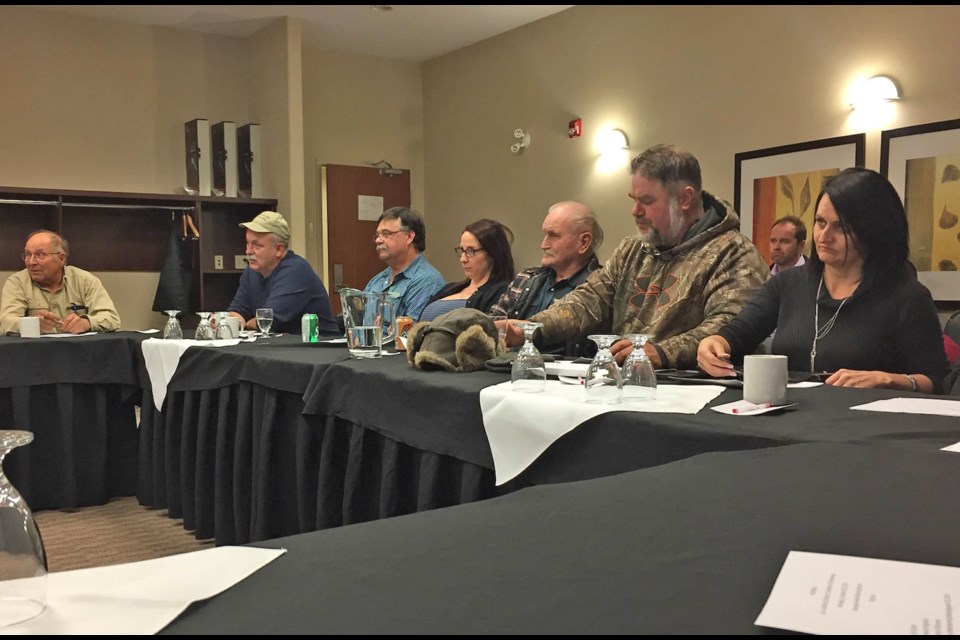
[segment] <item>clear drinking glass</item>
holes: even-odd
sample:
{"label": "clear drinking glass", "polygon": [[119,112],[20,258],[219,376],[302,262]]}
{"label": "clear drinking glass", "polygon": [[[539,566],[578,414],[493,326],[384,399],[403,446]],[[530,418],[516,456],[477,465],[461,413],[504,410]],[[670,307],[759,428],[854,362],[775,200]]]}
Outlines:
{"label": "clear drinking glass", "polygon": [[270,337],[270,329],[272,325],[274,316],[272,308],[258,308],[256,311],[256,317],[257,325],[264,337]]}
{"label": "clear drinking glass", "polygon": [[533,322],[525,322],[516,324],[524,333],[525,341],[513,362],[511,373],[512,388],[516,391],[525,392],[542,392],[546,385],[546,372],[543,357],[533,344],[533,334],[542,324]]}
{"label": "clear drinking glass", "polygon": [[44,546],[31,510],[16,489],[8,480],[2,470],[2,462],[5,455],[15,447],[31,443],[34,434],[26,431],[5,430],[0,432],[0,627],[6,627],[31,619],[43,612],[46,607],[47,593],[47,566]]}
{"label": "clear drinking glass", "polygon": [[506,350],[505,341],[507,331],[506,326],[507,317],[506,315],[490,313],[489,316],[495,323],[501,322],[504,324],[499,324],[497,325],[499,345],[497,351],[498,353]]}
{"label": "clear drinking glass", "polygon": [[587,402],[594,403],[615,404],[621,401],[621,373],[609,348],[620,338],[616,335],[591,335],[587,338],[597,344],[598,350],[588,368],[584,383]]}
{"label": "clear drinking glass", "polygon": [[214,340],[214,332],[211,323],[211,312],[197,312],[197,314],[200,318],[195,334],[195,340]]}
{"label": "clear drinking glass", "polygon": [[168,314],[169,318],[164,328],[163,335],[164,339],[183,339],[183,333],[177,317],[181,312],[178,310],[168,310],[163,313]]}
{"label": "clear drinking glass", "polygon": [[657,384],[656,375],[652,364],[644,350],[644,346],[653,336],[649,334],[629,334],[622,336],[633,343],[633,350],[624,362],[621,369],[622,379],[622,397],[624,401],[639,401],[655,399]]}

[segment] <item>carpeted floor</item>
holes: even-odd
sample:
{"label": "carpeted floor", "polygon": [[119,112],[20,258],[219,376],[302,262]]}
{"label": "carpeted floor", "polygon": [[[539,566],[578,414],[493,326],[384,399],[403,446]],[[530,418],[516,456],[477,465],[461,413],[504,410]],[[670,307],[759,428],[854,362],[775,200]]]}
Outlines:
{"label": "carpeted floor", "polygon": [[200,541],[182,527],[182,521],[168,518],[166,510],[150,510],[139,505],[135,497],[115,498],[105,505],[68,511],[52,510],[38,512],[34,514],[45,545],[49,571],[54,572],[145,560],[213,547],[213,540]]}

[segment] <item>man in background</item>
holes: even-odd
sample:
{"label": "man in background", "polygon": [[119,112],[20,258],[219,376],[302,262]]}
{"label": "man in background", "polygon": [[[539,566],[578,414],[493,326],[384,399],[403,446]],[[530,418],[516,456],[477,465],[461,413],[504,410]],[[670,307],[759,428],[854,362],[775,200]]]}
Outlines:
{"label": "man in background", "polygon": [[[623,239],[603,268],[590,274],[582,285],[530,320],[541,323],[538,339],[547,344],[579,335],[645,333],[654,336],[643,347],[655,368],[695,368],[698,342],[736,316],[759,287],[769,278],[769,271],[756,247],[739,232],[740,220],[730,205],[702,189],[700,163],[690,152],[671,145],[657,145],[636,156],[630,165],[632,213],[639,233]],[[633,350],[629,340],[620,340],[611,350],[619,363]],[[523,340],[520,330],[508,324],[507,344],[520,344]]]}
{"label": "man in background", "polygon": [[[491,310],[491,315],[504,315],[509,318],[527,319],[545,309],[584,282],[591,273],[601,267],[595,253],[603,242],[603,232],[595,213],[588,205],[578,202],[566,201],[557,203],[550,207],[542,225],[543,239],[540,246],[542,252],[541,265],[521,271]],[[568,340],[541,346],[541,352],[574,356],[583,355],[586,346],[582,336],[576,336]]]}
{"label": "man in background", "polygon": [[417,318],[432,296],[446,284],[445,279],[422,255],[426,248],[425,225],[420,215],[407,207],[394,207],[382,213],[378,220],[378,227],[373,237],[378,257],[389,266],[368,281],[364,291],[375,293],[387,292],[396,305],[395,315]]}
{"label": "man in background", "polygon": [[771,266],[771,276],[785,270],[805,264],[805,259],[803,254],[807,232],[806,228],[801,219],[795,216],[786,216],[777,220],[771,228],[770,244]]}
{"label": "man in background", "polygon": [[0,333],[19,333],[19,318],[26,316],[39,316],[41,333],[67,333],[78,334],[93,331],[117,331],[120,327],[120,318],[112,300],[99,279],[89,272],[67,264],[68,244],[62,236],[48,230],[38,230],[28,236],[22,256],[26,268],[11,275],[4,284],[0,298]]}
{"label": "man in background", "polygon": [[288,248],[291,236],[288,224],[280,212],[264,211],[249,222],[239,224],[247,230],[245,251],[248,265],[241,276],[239,287],[228,309],[231,315],[241,318],[247,330],[257,330],[256,313],[257,308],[273,308],[272,331],[300,334],[302,314],[312,313],[318,316],[318,333],[328,335],[339,334],[338,326],[333,317],[328,295],[323,282],[306,260]]}

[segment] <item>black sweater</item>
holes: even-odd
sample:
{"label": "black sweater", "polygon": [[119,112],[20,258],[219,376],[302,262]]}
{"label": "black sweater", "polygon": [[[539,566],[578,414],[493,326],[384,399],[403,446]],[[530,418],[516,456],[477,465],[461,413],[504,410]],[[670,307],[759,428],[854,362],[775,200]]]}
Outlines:
{"label": "black sweater", "polygon": [[[915,279],[907,277],[893,284],[874,282],[872,287],[860,286],[839,311],[833,328],[817,342],[814,370],[832,372],[841,368],[857,370],[877,370],[892,373],[919,373],[931,378],[936,394],[941,391],[943,380],[949,369],[943,346],[942,334],[936,308],[929,291]],[[771,352],[788,356],[790,371],[810,371],[810,355],[815,333],[815,303],[820,276],[814,269],[805,266],[791,269],[769,279],[736,317],[717,332],[731,344],[731,355],[737,362],[750,353],[775,330]],[[824,285],[819,299],[819,327],[823,327],[834,315],[843,300],[832,300]]]}

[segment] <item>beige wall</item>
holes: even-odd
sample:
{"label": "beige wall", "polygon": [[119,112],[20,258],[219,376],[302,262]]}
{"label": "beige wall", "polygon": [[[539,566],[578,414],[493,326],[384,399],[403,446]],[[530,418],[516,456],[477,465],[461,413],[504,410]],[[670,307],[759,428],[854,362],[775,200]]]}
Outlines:
{"label": "beige wall", "polygon": [[243,59],[244,40],[163,28],[151,28],[2,6],[0,16],[0,84],[4,87],[0,101],[0,185],[173,194],[185,181],[183,122],[200,117],[211,121],[230,120],[242,124],[251,120],[250,82]]}
{"label": "beige wall", "polygon": [[[597,208],[609,237],[600,257],[606,257],[621,237],[633,233],[624,166],[608,172],[599,168],[592,138],[605,127],[619,126],[629,134],[632,154],[660,141],[686,145],[701,158],[706,188],[729,200],[733,195],[734,156],[737,152],[867,131],[867,166],[879,167],[879,130],[960,117],[960,45],[952,28],[960,18],[959,7],[645,7],[577,7],[421,65],[300,47],[300,24],[283,18],[246,40],[76,17],[13,7],[0,7],[0,141],[0,185],[169,193],[184,183],[183,123],[195,117],[261,123],[265,145],[264,188],[293,222],[294,245],[320,270],[317,168],[324,163],[363,165],[383,159],[412,171],[412,204],[424,212],[431,234],[427,256],[451,280],[462,274],[450,248],[466,223],[486,215],[506,221],[516,233],[515,255],[518,266],[538,263],[539,227],[548,205],[561,199],[582,199]],[[883,72],[898,78],[905,94],[887,123],[862,123],[853,118],[844,98],[852,79]],[[125,273],[110,288],[116,299],[138,295],[113,286],[153,292],[155,275]],[[125,327],[153,326],[159,317],[136,305],[123,314]],[[518,156],[508,151],[518,126],[532,133],[531,147]],[[578,116],[584,119],[584,138],[567,139],[567,121]]]}
{"label": "beige wall", "polygon": [[[239,124],[260,121],[268,154],[280,158],[264,170],[265,193],[290,205],[300,189],[299,205],[291,207],[302,212],[302,149],[293,163],[289,158],[290,138],[300,141],[302,124],[290,126],[301,106],[299,71],[291,59],[299,57],[299,26],[280,21],[246,40],[165,28],[153,28],[12,7],[0,7],[0,124],[0,186],[154,193],[174,193],[185,183],[184,122],[200,117],[215,122],[229,119]],[[158,274],[100,273],[120,310],[124,328],[156,326],[164,317],[150,310]],[[275,76],[285,74],[294,67],[295,88],[277,92]],[[295,55],[289,55],[290,41],[295,40]],[[258,61],[252,70],[249,59]]]}
{"label": "beige wall", "polygon": [[430,210],[424,210],[423,111],[421,66],[416,63],[337,53],[306,47],[303,51],[304,174],[307,207],[308,259],[320,270],[320,214],[318,177],[320,164],[336,164],[365,166],[385,159],[395,167],[411,170],[411,198],[413,206],[422,211],[427,219],[431,219]]}
{"label": "beige wall", "polygon": [[[612,125],[628,132],[632,154],[660,141],[688,146],[701,160],[705,187],[732,202],[735,153],[867,131],[867,166],[879,168],[880,130],[960,117],[960,43],[953,32],[960,18],[960,7],[877,7],[779,6],[757,7],[577,7],[424,64],[424,145],[432,238],[456,239],[465,223],[486,215],[506,221],[516,233],[515,256],[518,266],[538,264],[539,227],[549,205],[563,199],[583,199],[597,209],[608,238],[600,256],[606,258],[622,237],[633,233],[626,168],[606,174],[599,171],[592,136]],[[856,122],[847,104],[845,94],[854,77],[887,73],[900,80],[904,95],[891,121],[880,124]],[[531,133],[531,146],[519,156],[508,151],[518,126]],[[449,279],[460,274],[454,256],[442,253],[433,261]],[[583,117],[584,137],[568,139],[567,121]]]}
{"label": "beige wall", "polygon": [[302,255],[305,245],[303,229],[306,223],[304,216],[303,153],[303,111],[301,71],[301,28],[298,21],[284,18],[276,21],[249,38],[246,60],[252,80],[251,97],[255,105],[254,112],[261,127],[263,164],[263,185],[265,197],[277,197],[279,211],[283,213],[290,224],[293,235],[290,246]]}

